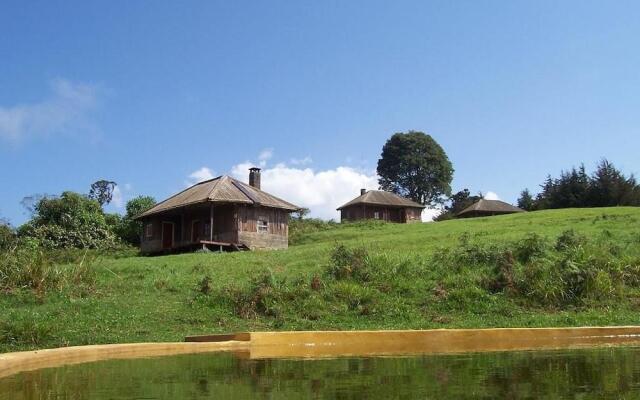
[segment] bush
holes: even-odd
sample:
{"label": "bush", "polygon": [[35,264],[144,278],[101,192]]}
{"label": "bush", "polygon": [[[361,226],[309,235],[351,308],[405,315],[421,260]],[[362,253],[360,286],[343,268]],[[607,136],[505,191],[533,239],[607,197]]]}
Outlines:
{"label": "bush", "polygon": [[7,224],[0,222],[0,251],[6,250],[14,243],[16,239],[16,235],[13,229]]}
{"label": "bush", "polygon": [[340,243],[336,243],[331,254],[331,262],[326,271],[328,275],[335,279],[340,280],[352,278],[357,280],[366,282],[371,279],[370,261],[367,250],[361,247],[351,249]]}
{"label": "bush", "polygon": [[515,254],[519,261],[523,263],[526,263],[530,261],[535,257],[539,257],[544,255],[548,247],[548,244],[545,238],[535,233],[530,233],[524,238],[516,244]]}
{"label": "bush", "polygon": [[60,197],[43,197],[35,205],[33,219],[19,229],[20,236],[37,239],[43,247],[55,249],[68,248],[78,248],[87,249],[108,248],[114,246],[117,242],[116,238],[110,227],[99,203],[80,194],[72,192],[63,192]]}
{"label": "bush", "polygon": [[248,287],[242,288],[232,285],[223,289],[223,296],[229,299],[233,306],[235,314],[244,319],[255,318],[259,315],[273,317],[278,317],[280,314],[278,303],[282,296],[282,292],[286,291],[285,280],[276,278],[271,270],[266,270],[257,274],[249,283]]}
{"label": "bush", "polygon": [[20,289],[30,289],[42,294],[49,290],[55,289],[59,290],[68,287],[77,289],[84,285],[94,286],[95,280],[95,274],[91,266],[94,257],[85,255],[75,263],[66,265],[56,264],[41,246],[34,240],[22,240],[17,244],[3,252],[0,261],[0,291],[10,291]]}
{"label": "bush", "polygon": [[478,275],[477,282],[490,294],[503,293],[533,305],[558,307],[579,306],[589,301],[603,301],[614,298],[620,293],[623,285],[640,285],[640,268],[638,260],[625,260],[621,258],[622,246],[612,248],[610,239],[590,244],[584,236],[572,231],[566,231],[558,236],[553,247],[549,245],[549,241],[540,235],[530,234],[519,240],[492,246],[480,245],[474,242],[468,234],[462,236],[458,247],[441,249],[433,254],[433,264],[452,270],[456,270],[456,276],[462,276],[462,267],[469,268]]}
{"label": "bush", "polygon": [[555,248],[558,251],[565,251],[574,248],[578,247],[587,243],[587,239],[586,236],[576,233],[573,229],[565,231],[557,237]]}

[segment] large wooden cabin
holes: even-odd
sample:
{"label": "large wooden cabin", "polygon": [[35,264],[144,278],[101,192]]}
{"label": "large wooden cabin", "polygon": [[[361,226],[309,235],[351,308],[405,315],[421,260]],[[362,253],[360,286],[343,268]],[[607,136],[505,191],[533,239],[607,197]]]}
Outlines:
{"label": "large wooden cabin", "polygon": [[288,247],[288,221],[290,213],[300,208],[261,190],[260,189],[260,168],[250,168],[249,185],[228,176],[222,176],[196,184],[173,196],[159,203],[136,218],[144,224],[141,240],[141,252],[146,253],[169,252],[181,250],[204,249],[284,249]]}
{"label": "large wooden cabin", "polygon": [[341,221],[351,221],[367,219],[372,219],[383,220],[389,222],[404,223],[421,222],[421,215],[425,206],[389,192],[376,190],[368,191],[361,189],[361,195],[338,208],[341,213]]}

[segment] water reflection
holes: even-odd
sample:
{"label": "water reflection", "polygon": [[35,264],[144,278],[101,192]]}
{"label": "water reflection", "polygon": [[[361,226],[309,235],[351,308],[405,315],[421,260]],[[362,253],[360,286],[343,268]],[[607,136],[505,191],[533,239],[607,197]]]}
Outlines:
{"label": "water reflection", "polygon": [[27,372],[0,380],[0,399],[13,400],[56,399],[241,399],[334,398],[339,399],[440,398],[503,398],[507,399],[562,398],[640,398],[640,347],[616,347],[582,350],[488,353],[407,357],[344,358],[315,360],[277,359],[253,360],[227,353],[185,355],[148,359],[114,360]]}

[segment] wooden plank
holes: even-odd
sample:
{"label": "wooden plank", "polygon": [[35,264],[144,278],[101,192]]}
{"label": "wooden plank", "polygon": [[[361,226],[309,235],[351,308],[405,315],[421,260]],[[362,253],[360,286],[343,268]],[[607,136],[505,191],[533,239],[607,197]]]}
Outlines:
{"label": "wooden plank", "polygon": [[249,333],[233,333],[231,334],[224,334],[202,335],[188,336],[185,338],[185,342],[214,342],[237,341],[250,341],[251,338]]}
{"label": "wooden plank", "polygon": [[210,241],[205,240],[201,240],[196,243],[201,244],[213,245],[226,246],[230,246],[233,244],[228,242]]}

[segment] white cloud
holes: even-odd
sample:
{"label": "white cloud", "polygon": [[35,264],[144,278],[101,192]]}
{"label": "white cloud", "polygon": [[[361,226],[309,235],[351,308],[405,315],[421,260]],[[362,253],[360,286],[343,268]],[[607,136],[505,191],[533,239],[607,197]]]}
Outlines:
{"label": "white cloud", "polygon": [[290,160],[290,163],[293,165],[301,166],[311,164],[313,161],[311,157],[307,156],[305,157],[300,159],[294,158]]}
{"label": "white cloud", "polygon": [[215,175],[213,171],[207,167],[203,167],[191,173],[188,177],[188,181],[185,181],[185,185],[190,186],[203,181],[211,179],[215,177]]}
{"label": "white cloud", "polygon": [[67,131],[83,124],[86,117],[87,112],[95,107],[97,99],[97,90],[95,86],[80,83],[76,83],[62,79],[57,79],[51,82],[51,93],[49,97],[37,103],[17,105],[6,107],[0,106],[0,136],[11,141],[17,141],[26,136],[42,134],[53,134]]}
{"label": "white cloud", "polygon": [[[377,189],[377,175],[356,170],[350,167],[342,167],[321,171],[316,171],[310,168],[298,168],[290,167],[284,164],[278,164],[270,168],[263,169],[261,180],[262,189],[299,206],[310,208],[312,216],[327,219],[340,219],[336,208],[359,195],[361,188]],[[254,164],[246,162],[234,166],[231,173],[234,177],[246,182],[248,177],[248,168]]]}
{"label": "white cloud", "polygon": [[500,198],[495,192],[489,191],[484,195],[484,199],[491,200],[500,200]]}
{"label": "white cloud", "polygon": [[124,202],[123,193],[119,186],[115,186],[113,190],[111,203],[117,208],[121,208],[124,206]]}
{"label": "white cloud", "polygon": [[267,148],[262,150],[258,156],[259,164],[262,167],[266,166],[267,161],[271,159],[273,156],[273,149],[271,148]]}
{"label": "white cloud", "polygon": [[126,183],[122,185],[116,185],[113,190],[111,202],[106,206],[112,211],[120,212],[125,207],[126,203],[131,197],[133,187],[130,183]]}
{"label": "white cloud", "polygon": [[[293,167],[282,162],[266,168],[266,161],[272,158],[274,149],[265,149],[258,156],[259,164],[262,168],[261,175],[261,188],[267,192],[299,206],[309,208],[311,216],[326,219],[332,219],[339,220],[339,212],[335,209],[358,196],[362,187],[368,190],[376,190],[378,186],[378,177],[375,172],[346,166],[339,166],[333,169],[317,170],[302,165],[313,162],[310,157],[290,161]],[[244,182],[248,182],[249,168],[256,166],[255,162],[248,160],[235,165],[231,168],[230,175]],[[203,167],[189,175],[190,185],[206,179],[212,179],[214,175],[209,168]],[[436,209],[426,209],[423,214],[423,221],[430,221],[442,210]]]}

